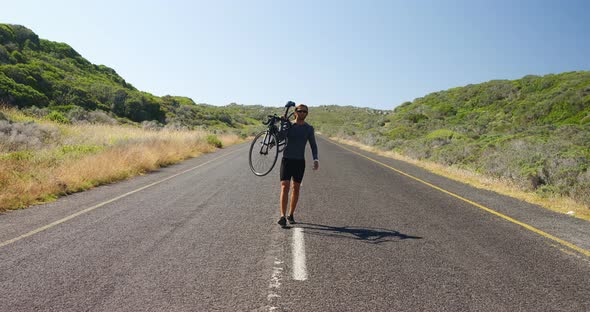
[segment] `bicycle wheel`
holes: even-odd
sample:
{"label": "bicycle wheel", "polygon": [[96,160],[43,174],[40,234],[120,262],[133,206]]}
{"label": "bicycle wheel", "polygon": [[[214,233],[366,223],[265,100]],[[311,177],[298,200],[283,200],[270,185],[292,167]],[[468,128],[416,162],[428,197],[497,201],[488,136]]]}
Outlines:
{"label": "bicycle wheel", "polygon": [[256,135],[250,147],[249,158],[249,164],[253,173],[258,176],[263,176],[269,173],[273,168],[277,160],[278,154],[278,141],[275,135],[267,130]]}

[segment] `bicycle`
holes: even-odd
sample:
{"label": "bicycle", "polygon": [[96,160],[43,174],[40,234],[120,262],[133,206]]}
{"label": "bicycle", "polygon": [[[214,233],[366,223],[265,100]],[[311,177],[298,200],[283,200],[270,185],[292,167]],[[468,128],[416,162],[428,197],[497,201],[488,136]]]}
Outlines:
{"label": "bicycle", "polygon": [[[250,168],[255,175],[260,176],[266,176],[274,167],[278,157],[278,153],[283,151],[288,141],[286,133],[290,125],[289,119],[293,116],[293,112],[289,113],[289,109],[295,106],[294,102],[290,101],[285,105],[286,109],[283,117],[280,117],[275,114],[273,115],[268,115],[268,120],[262,124],[267,125],[267,129],[257,134],[251,144],[249,154],[249,162]],[[276,125],[280,122],[280,127]]]}

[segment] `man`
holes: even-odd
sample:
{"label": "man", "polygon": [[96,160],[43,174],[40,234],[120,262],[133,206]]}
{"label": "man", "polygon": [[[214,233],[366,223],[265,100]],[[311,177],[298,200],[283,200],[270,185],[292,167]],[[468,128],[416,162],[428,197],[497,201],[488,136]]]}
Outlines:
{"label": "man", "polygon": [[[318,151],[314,133],[314,128],[304,121],[308,114],[308,108],[305,104],[300,104],[295,107],[295,121],[290,127],[287,133],[287,145],[284,151],[280,169],[281,188],[280,203],[280,212],[281,216],[278,222],[282,227],[286,227],[287,219],[291,225],[295,223],[294,217],[293,217],[299,196],[300,188],[305,169],[305,147],[308,141],[309,141],[313,157],[313,170],[319,169]],[[293,191],[291,195],[290,207],[288,216],[285,218],[286,211],[289,193],[291,185],[291,180],[293,180]]]}

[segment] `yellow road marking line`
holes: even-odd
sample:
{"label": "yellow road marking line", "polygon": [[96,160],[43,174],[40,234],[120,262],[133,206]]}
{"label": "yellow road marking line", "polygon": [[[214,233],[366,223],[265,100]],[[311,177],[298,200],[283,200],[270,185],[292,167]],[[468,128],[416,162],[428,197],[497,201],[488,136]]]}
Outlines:
{"label": "yellow road marking line", "polygon": [[150,184],[129,192],[121,195],[109,200],[85,209],[46,225],[38,228],[27,233],[17,237],[0,243],[0,248],[36,234],[43,231],[51,228],[55,226],[63,223],[74,218],[111,203],[128,196],[146,189],[171,179],[194,170],[216,160],[234,153],[240,150],[236,150],[223,155],[210,160],[206,162],[161,180]]}
{"label": "yellow road marking line", "polygon": [[560,244],[576,251],[589,257],[590,257],[590,251],[566,241],[552,235],[527,224],[519,221],[496,211],[446,190],[413,176],[393,167],[343,146],[328,139],[327,141],[348,151],[363,157],[374,162],[392,170],[402,175],[410,178],[426,185],[437,190],[456,198],[468,203],[487,212],[523,227],[526,229],[552,240]]}

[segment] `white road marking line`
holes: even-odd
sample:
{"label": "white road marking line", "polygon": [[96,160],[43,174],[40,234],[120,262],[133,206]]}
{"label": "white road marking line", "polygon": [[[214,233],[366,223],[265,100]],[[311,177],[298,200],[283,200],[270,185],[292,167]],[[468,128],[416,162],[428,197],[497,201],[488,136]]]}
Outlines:
{"label": "white road marking line", "polygon": [[0,248],[8,245],[20,240],[38,233],[53,227],[81,215],[113,202],[161,183],[169,180],[178,176],[194,170],[216,160],[234,153],[240,150],[236,150],[220,156],[201,164],[171,176],[137,189],[91,207],[84,209],[66,217],[31,231],[20,236],[0,243]]}
{"label": "white road marking line", "polygon": [[269,289],[267,297],[268,306],[268,311],[275,311],[279,309],[277,307],[280,296],[277,292],[280,287],[283,269],[282,264],[283,266],[283,262],[277,258],[275,258],[271,280],[269,284]]}
{"label": "white road marking line", "polygon": [[[281,284],[280,282],[283,269],[281,265],[282,265],[283,262],[277,259],[276,259],[274,263],[275,265],[273,268],[273,272],[271,277],[271,281],[269,287],[270,288],[279,288]],[[281,297],[277,295],[273,293],[271,297]]]}
{"label": "white road marking line", "polygon": [[305,245],[304,240],[303,229],[295,227],[293,233],[292,245],[293,267],[293,280],[305,281],[308,277],[306,265]]}

